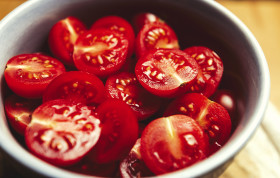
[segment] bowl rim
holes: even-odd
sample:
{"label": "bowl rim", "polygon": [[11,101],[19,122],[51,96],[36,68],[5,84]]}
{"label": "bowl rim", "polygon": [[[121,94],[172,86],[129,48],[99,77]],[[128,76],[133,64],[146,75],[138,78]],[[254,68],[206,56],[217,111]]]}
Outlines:
{"label": "bowl rim", "polygon": [[[235,24],[238,30],[245,36],[257,58],[258,66],[260,70],[260,93],[257,104],[255,108],[256,112],[253,113],[247,127],[233,139],[219,150],[219,154],[215,154],[204,160],[196,164],[185,169],[163,175],[160,177],[178,177],[201,176],[211,171],[220,166],[228,160],[232,159],[245,145],[255,132],[259,126],[261,122],[269,101],[270,93],[270,79],[268,66],[263,52],[259,44],[252,33],[241,20],[237,18],[234,14],[216,1],[204,1],[203,3],[221,14],[230,21]],[[55,175],[61,177],[89,177],[84,175],[60,169],[56,167],[44,162],[30,154],[26,154],[28,151],[21,147],[14,138],[12,144],[3,144],[6,142],[11,142],[9,138],[0,133],[0,148],[5,151],[8,155],[27,168],[44,176],[51,176]],[[0,21],[0,30],[13,18],[22,12],[39,2],[37,1],[26,1],[12,11]],[[0,132],[3,128],[5,132],[11,132],[4,126],[0,124]],[[5,114],[2,108],[0,115],[4,117]],[[16,155],[12,154],[15,152],[19,153]],[[178,2],[183,2],[183,0],[178,0]],[[45,169],[41,169],[43,165]],[[27,163],[26,160],[30,160]],[[2,99],[1,95],[0,99]],[[5,122],[7,122],[4,118]]]}

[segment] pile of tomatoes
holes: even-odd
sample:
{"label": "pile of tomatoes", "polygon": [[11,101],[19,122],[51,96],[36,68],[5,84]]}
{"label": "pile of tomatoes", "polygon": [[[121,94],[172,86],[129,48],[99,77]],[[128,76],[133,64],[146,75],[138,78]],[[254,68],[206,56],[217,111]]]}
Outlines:
{"label": "pile of tomatoes", "polygon": [[11,58],[7,63],[4,75],[6,83],[13,93],[5,98],[5,108],[7,117],[13,129],[24,138],[26,147],[30,152],[48,163],[73,171],[99,176],[110,176],[133,177],[158,175],[178,170],[194,164],[210,156],[226,143],[230,136],[232,128],[231,118],[228,112],[235,105],[230,93],[226,96],[230,99],[229,106],[222,104],[220,96],[216,101],[208,99],[216,94],[223,72],[223,62],[215,52],[205,46],[194,46],[181,50],[175,31],[170,26],[156,15],[149,13],[142,13],[135,16],[131,23],[119,16],[107,16],[96,20],[89,29],[78,19],[74,17],[68,17],[57,22],[50,31],[48,38],[49,48],[52,54],[48,55],[42,53],[20,54]]}

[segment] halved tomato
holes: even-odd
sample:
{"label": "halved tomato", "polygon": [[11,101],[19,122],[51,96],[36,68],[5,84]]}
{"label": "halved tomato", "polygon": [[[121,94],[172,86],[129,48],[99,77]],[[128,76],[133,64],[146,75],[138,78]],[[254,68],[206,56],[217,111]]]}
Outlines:
{"label": "halved tomato", "polygon": [[12,91],[18,95],[27,98],[38,98],[42,97],[43,92],[49,83],[55,78],[61,74],[65,72],[65,68],[63,64],[58,60],[54,58],[38,53],[32,54],[23,54],[17,55],[11,58],[7,63],[6,68],[4,74],[7,84]]}
{"label": "halved tomato", "polygon": [[127,57],[129,43],[127,38],[125,36],[113,31],[101,28],[101,29],[92,30],[85,33],[80,36],[77,40],[75,44],[73,57],[75,65],[79,70],[88,72],[96,75],[101,77],[105,77],[119,70],[125,62]]}
{"label": "halved tomato", "polygon": [[100,79],[94,75],[86,72],[80,71],[69,71],[59,76],[52,81],[47,87],[43,95],[43,102],[56,99],[66,99],[90,105],[98,104],[105,100],[105,90],[104,85]]}
{"label": "halved tomato", "polygon": [[159,118],[150,122],[144,130],[142,134],[140,151],[141,151],[142,158],[150,170],[157,175],[171,172],[190,166],[207,157],[208,153],[208,137],[196,121],[189,117],[185,115],[173,115],[171,116]]}
{"label": "halved tomato", "polygon": [[129,45],[128,53],[128,57],[130,57],[134,51],[134,47],[135,35],[134,31],[130,23],[125,19],[119,16],[106,16],[99,19],[93,23],[90,29],[93,30],[100,28],[103,28],[108,29],[114,31],[123,35],[128,39]]}
{"label": "halved tomato", "polygon": [[105,87],[106,93],[108,98],[114,98],[119,99],[123,101],[129,105],[135,113],[138,119],[139,120],[143,120],[149,117],[154,114],[158,109],[159,111],[161,101],[159,97],[155,97],[157,96],[151,94],[142,87],[133,73],[122,72],[117,74],[116,74],[109,77],[106,82]]}
{"label": "halved tomato", "polygon": [[231,123],[231,119],[226,109],[221,105],[215,102],[210,100],[206,97],[200,94],[196,93],[189,93],[173,101],[169,106],[166,111],[164,115],[168,116],[176,114],[183,114],[189,116],[198,122],[199,124],[207,134],[209,137],[210,146],[214,153],[218,149],[223,145],[224,145],[229,138],[230,137],[232,124]]}
{"label": "halved tomato", "polygon": [[136,56],[139,58],[152,49],[162,49],[160,48],[169,49],[179,49],[179,45],[177,37],[175,33],[172,28],[165,23],[148,23],[146,24],[145,24],[137,35],[135,43],[136,51]]}
{"label": "halved tomato", "polygon": [[21,135],[24,135],[26,127],[30,123],[31,119],[31,115],[36,108],[41,104],[41,100],[37,99],[27,99],[14,94],[13,94],[5,98],[4,106],[5,110],[8,120],[13,128],[14,129]]}
{"label": "halved tomato", "polygon": [[100,138],[98,142],[91,152],[89,157],[94,161],[98,163],[107,163],[119,160],[125,157],[129,152],[138,138],[138,122],[136,117],[134,113],[130,107],[124,102],[118,99],[108,99],[99,105],[96,110],[97,114],[101,121],[101,126],[102,130]]}
{"label": "halved tomato", "polygon": [[220,57],[212,50],[206,47],[202,46],[194,46],[192,47],[186,48],[184,51],[197,61],[197,62],[199,66],[199,70],[197,78],[192,87],[190,88],[191,92],[200,93],[206,96],[206,97],[210,97],[216,90],[221,80],[223,72],[223,63]]}
{"label": "halved tomato", "polygon": [[73,55],[74,45],[78,37],[87,30],[85,25],[80,20],[75,17],[71,16],[69,16],[57,22],[51,29],[49,33],[48,39],[49,47],[52,53],[59,59],[64,63],[68,65],[74,65],[73,59]]}
{"label": "halved tomato", "polygon": [[174,97],[186,92],[195,80],[197,76],[198,72],[198,65],[195,60],[188,55],[182,51],[178,49],[160,49],[149,51],[146,55],[140,58],[137,63],[135,69],[135,73],[141,85],[150,92],[155,95],[163,97]]}
{"label": "halved tomato", "polygon": [[60,100],[53,100],[42,104],[33,112],[31,121],[27,128],[26,127],[25,138],[26,144],[30,151],[42,159],[52,164],[59,166],[67,166],[76,163],[89,152],[98,140],[101,132],[100,125],[100,121],[92,111],[86,106],[80,103],[76,103],[68,100],[58,99]]}

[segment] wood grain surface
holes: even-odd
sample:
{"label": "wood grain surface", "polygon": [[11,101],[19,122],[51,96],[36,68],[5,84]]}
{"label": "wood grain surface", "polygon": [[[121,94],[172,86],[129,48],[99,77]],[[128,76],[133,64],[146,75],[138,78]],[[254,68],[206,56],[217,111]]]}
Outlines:
{"label": "wood grain surface", "polygon": [[[260,127],[245,147],[235,158],[233,162],[220,177],[221,178],[249,177],[256,178],[275,178],[280,177],[280,134],[279,130],[280,122],[280,116],[278,111],[280,108],[280,68],[279,52],[280,50],[280,1],[253,0],[249,1],[220,0],[216,0],[221,4],[232,12],[243,21],[252,32],[260,44],[265,54],[269,67],[271,79],[271,96],[269,106],[265,115],[263,122]],[[19,5],[26,0],[0,0],[0,19],[1,19]],[[4,170],[10,171],[11,168],[5,164],[5,166],[0,166],[0,177],[8,177]],[[3,163],[0,154],[0,164]]]}

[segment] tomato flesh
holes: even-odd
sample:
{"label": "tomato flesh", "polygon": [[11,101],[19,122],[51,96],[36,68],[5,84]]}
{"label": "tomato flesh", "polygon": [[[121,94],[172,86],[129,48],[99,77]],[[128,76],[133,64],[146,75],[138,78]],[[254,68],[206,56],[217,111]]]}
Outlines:
{"label": "tomato flesh", "polygon": [[180,50],[174,49],[160,49],[158,50],[152,50],[146,55],[139,59],[136,65],[135,69],[135,73],[139,81],[144,88],[155,95],[163,97],[174,97],[186,92],[191,85],[194,81],[197,76],[198,72],[198,66],[195,60]]}
{"label": "tomato flesh", "polygon": [[173,116],[159,118],[150,122],[144,130],[142,134],[141,141],[141,146],[140,148],[142,157],[145,163],[151,171],[157,175],[175,171],[189,166],[194,164],[203,159],[207,157],[208,143],[208,138],[207,136],[197,122],[191,118],[185,115],[171,115]]}
{"label": "tomato flesh", "polygon": [[42,97],[43,92],[49,83],[56,77],[65,72],[65,68],[63,64],[58,60],[54,58],[38,53],[32,54],[22,54],[12,57],[7,63],[6,68],[4,74],[7,84],[12,91],[18,95],[27,98],[38,98]]}
{"label": "tomato flesh", "polygon": [[38,107],[41,103],[41,101],[36,99],[29,99],[23,98],[14,94],[13,94],[6,98],[4,104],[5,110],[8,120],[13,128],[14,129],[21,135],[24,135],[26,127],[30,123],[31,119],[31,115],[37,106]]}
{"label": "tomato flesh", "polygon": [[165,23],[146,23],[142,28],[138,34],[136,38],[135,46],[136,48],[136,56],[139,58],[152,49],[159,49],[163,48],[168,49],[179,49],[179,45],[177,37],[175,33],[171,27],[170,27]]}
{"label": "tomato flesh", "polygon": [[132,110],[127,104],[120,100],[116,99],[108,99],[102,103],[97,107],[96,111],[101,121],[101,126],[102,130],[100,138],[97,144],[93,149],[90,156],[92,160],[98,163],[106,163],[122,159],[126,155],[127,155],[133,146],[138,137],[138,122],[136,116]]}
{"label": "tomato flesh", "polygon": [[45,91],[43,95],[43,102],[56,99],[66,99],[87,104],[88,105],[92,105],[100,103],[105,99],[104,85],[101,80],[97,77],[95,75],[80,71],[69,71],[71,72],[66,72],[55,79],[49,84]]}
{"label": "tomato flesh", "polygon": [[86,27],[80,20],[75,17],[71,16],[68,17],[59,21],[54,25],[50,31],[48,38],[48,41],[51,52],[64,63],[68,65],[74,65],[73,59],[73,55],[74,45],[76,41],[79,36],[80,35],[86,31],[87,31]]}
{"label": "tomato flesh", "polygon": [[224,107],[217,103],[208,99],[208,98],[200,94],[196,93],[189,93],[173,101],[168,107],[164,115],[167,116],[175,114],[183,114],[189,116],[197,121],[209,137],[210,146],[217,147],[217,149],[223,145],[224,145],[230,136],[231,130],[231,119],[227,111]]}
{"label": "tomato flesh", "polygon": [[197,62],[199,66],[199,70],[197,78],[192,87],[190,88],[191,92],[200,93],[206,96],[206,97],[210,97],[216,90],[221,80],[221,79],[223,72],[223,62],[222,62],[220,57],[213,51],[208,48],[201,46],[195,46],[187,48],[183,51],[185,52],[194,58]]}
{"label": "tomato flesh", "polygon": [[127,57],[129,41],[124,36],[116,32],[110,30],[102,29],[98,29],[96,30],[92,30],[80,35],[75,44],[73,57],[75,65],[79,70],[88,72],[96,75],[100,77],[105,77],[119,70],[125,62]]}
{"label": "tomato flesh", "polygon": [[87,106],[67,100],[60,99],[58,100],[53,100],[42,104],[33,112],[31,121],[27,128],[26,127],[25,138],[26,144],[30,151],[42,159],[52,164],[59,166],[66,166],[71,165],[79,161],[85,154],[89,152],[96,143],[99,138],[101,131],[99,124],[100,124],[100,120],[96,116]]}
{"label": "tomato flesh", "polygon": [[132,27],[128,21],[121,17],[117,16],[107,16],[105,17],[99,18],[98,20],[94,22],[90,29],[93,30],[100,28],[104,28],[107,29],[114,31],[123,35],[127,38],[129,42],[128,57],[130,57],[134,51],[134,46],[135,36],[134,31]]}
{"label": "tomato flesh", "polygon": [[114,98],[119,99],[127,103],[132,109],[135,113],[138,119],[139,120],[143,120],[149,117],[155,113],[159,109],[161,100],[157,97],[153,95],[148,92],[141,86],[136,77],[133,73],[132,73],[123,72],[118,74],[110,76],[107,80],[105,86],[106,93],[108,98]]}

